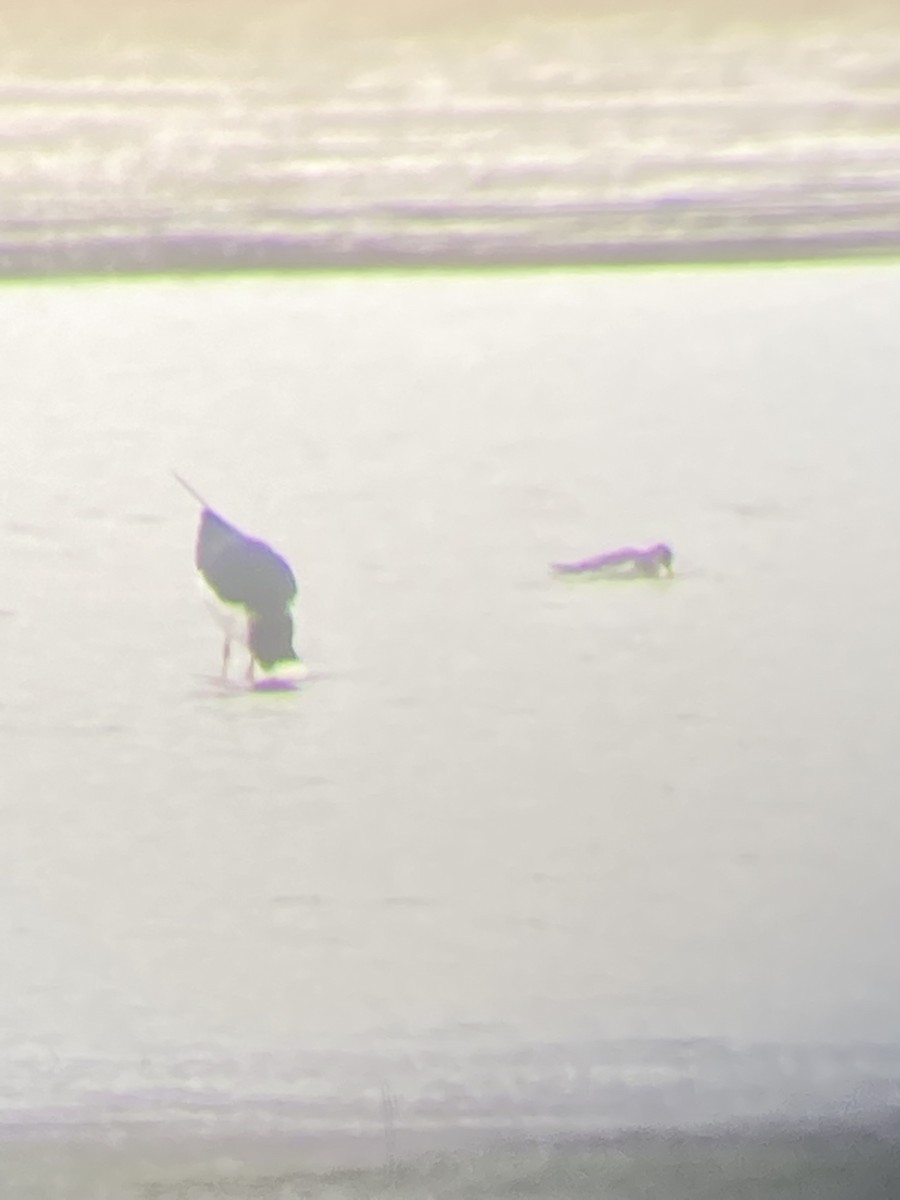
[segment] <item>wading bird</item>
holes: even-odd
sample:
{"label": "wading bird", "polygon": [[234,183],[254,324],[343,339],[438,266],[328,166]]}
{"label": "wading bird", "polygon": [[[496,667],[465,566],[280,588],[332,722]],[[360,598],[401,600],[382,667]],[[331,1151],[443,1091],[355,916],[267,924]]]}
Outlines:
{"label": "wading bird", "polygon": [[300,660],[293,646],[293,622],[291,607],[297,593],[296,579],[288,563],[264,542],[246,535],[217,514],[187,482],[175,473],[176,479],[202,507],[195,549],[195,564],[206,589],[209,606],[223,631],[222,677],[227,678],[233,640],[245,644],[250,654],[247,672],[248,681],[253,681],[255,663],[267,672],[284,663],[295,663]]}

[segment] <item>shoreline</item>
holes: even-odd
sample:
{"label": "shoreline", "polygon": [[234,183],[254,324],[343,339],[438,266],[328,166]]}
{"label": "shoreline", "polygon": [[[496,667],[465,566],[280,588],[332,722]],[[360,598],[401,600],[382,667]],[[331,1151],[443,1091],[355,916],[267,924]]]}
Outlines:
{"label": "shoreline", "polygon": [[604,1195],[616,1196],[613,1185],[672,1200],[698,1195],[735,1196],[780,1195],[787,1184],[798,1188],[791,1195],[860,1198],[876,1180],[886,1196],[900,1190],[900,1125],[894,1111],[879,1118],[811,1121],[760,1121],[736,1125],[541,1134],[506,1129],[480,1130],[451,1127],[401,1132],[395,1147],[388,1131],[359,1133],[349,1130],[276,1134],[188,1132],[119,1123],[89,1129],[9,1135],[0,1129],[0,1174],[19,1196],[94,1195],[98,1186],[118,1188],[120,1197],[153,1195],[154,1200],[206,1195],[238,1200],[249,1193],[260,1200],[309,1195],[326,1186],[330,1196],[420,1195],[424,1185],[432,1195],[497,1195],[523,1188],[533,1195],[581,1196],[602,1185]]}
{"label": "shoreline", "polygon": [[587,242],[558,246],[491,245],[485,242],[436,246],[423,250],[411,246],[383,245],[365,239],[344,248],[300,238],[252,236],[182,235],[113,239],[85,239],[39,244],[4,244],[0,238],[0,281],[61,280],[90,277],[139,277],[159,275],[224,275],[255,272],[282,274],[306,272],[463,271],[709,266],[792,265],[857,261],[888,261],[900,258],[900,229],[895,237],[856,236],[819,234],[806,237],[721,239],[698,242],[675,238],[653,242]]}

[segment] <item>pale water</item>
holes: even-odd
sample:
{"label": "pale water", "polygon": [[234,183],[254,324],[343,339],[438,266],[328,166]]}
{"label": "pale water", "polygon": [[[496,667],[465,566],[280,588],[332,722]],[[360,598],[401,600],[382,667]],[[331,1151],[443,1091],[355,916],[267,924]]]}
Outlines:
{"label": "pale water", "polygon": [[[21,1200],[328,1195],[885,1198],[900,1193],[895,1136],[900,1060],[895,712],[898,708],[897,266],[251,276],[10,285],[1,290],[0,623],[5,686],[0,697],[0,1196]],[[440,5],[108,5],[97,0],[70,14],[20,6],[4,15],[0,53],[0,267],[5,275],[338,265],[788,258],[896,251],[900,202],[900,26],[892,6],[629,8],[567,3],[550,17],[527,4]],[[169,474],[174,467],[236,524],[273,542],[299,574],[298,644],[311,673],[300,692],[263,696],[219,685],[220,636],[197,597],[191,559],[198,511]],[[583,584],[552,578],[548,563],[663,539],[675,546],[675,580]],[[711,1141],[684,1132],[714,1122]]]}
{"label": "pale water", "polygon": [[[894,396],[900,275],[894,266],[622,272],[281,278],[7,287],[0,295],[7,394],[2,449],[4,563],[0,927],[6,970],[0,1001],[0,1108],[23,1191],[22,1138],[82,1131],[90,1146],[153,1126],[173,1136],[225,1138],[237,1162],[253,1137],[368,1132],[377,1158],[392,1127],[402,1153],[428,1130],[545,1134],[763,1118],[887,1118],[900,1080],[896,870],[898,495]],[[299,693],[264,697],[218,687],[219,635],[196,596],[191,557],[197,510],[168,474],[176,466],[235,523],[272,541],[301,578],[297,641],[312,675]],[[662,537],[675,546],[676,580],[577,585],[550,576],[549,561]]]}

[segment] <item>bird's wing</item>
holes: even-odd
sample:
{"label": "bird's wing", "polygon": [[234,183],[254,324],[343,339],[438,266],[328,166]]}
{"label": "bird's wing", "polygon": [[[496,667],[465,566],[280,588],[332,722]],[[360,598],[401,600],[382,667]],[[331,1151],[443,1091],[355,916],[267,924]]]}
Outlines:
{"label": "bird's wing", "polygon": [[296,580],[287,562],[265,543],[248,537],[208,508],[202,514],[196,545],[195,562],[204,579],[222,600],[231,603],[239,603],[256,612],[284,611],[298,593]]}

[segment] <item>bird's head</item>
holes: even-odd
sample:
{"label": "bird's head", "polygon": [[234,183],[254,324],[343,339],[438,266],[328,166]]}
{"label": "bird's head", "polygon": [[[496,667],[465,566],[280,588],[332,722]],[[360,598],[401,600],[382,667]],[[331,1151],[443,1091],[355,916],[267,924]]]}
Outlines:
{"label": "bird's head", "polygon": [[293,620],[287,611],[269,614],[254,614],[249,621],[249,647],[253,656],[262,667],[267,670],[279,663],[287,661],[298,661],[298,656],[293,647]]}

